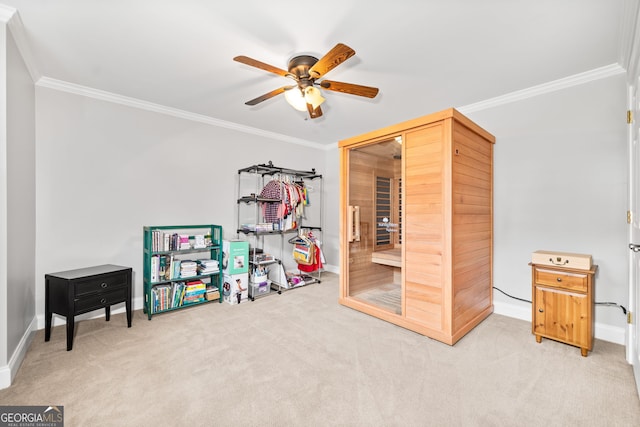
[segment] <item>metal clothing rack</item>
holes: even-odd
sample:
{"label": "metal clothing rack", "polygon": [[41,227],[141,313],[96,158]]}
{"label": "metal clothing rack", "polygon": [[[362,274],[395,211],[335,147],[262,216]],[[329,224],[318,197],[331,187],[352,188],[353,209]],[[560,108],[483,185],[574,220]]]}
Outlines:
{"label": "metal clothing rack", "polygon": [[[284,275],[285,270],[283,260],[285,255],[284,251],[285,243],[289,244],[289,239],[284,236],[293,233],[298,233],[303,229],[322,234],[323,215],[322,186],[323,180],[321,175],[314,168],[310,170],[300,170],[276,166],[270,161],[266,164],[258,164],[239,169],[237,183],[237,200],[236,213],[237,237],[243,236],[253,244],[250,256],[250,264],[254,262],[254,267],[269,264],[278,269],[278,280],[271,281],[271,290],[275,290],[279,294],[286,290],[292,289],[298,286],[291,286]],[[247,229],[241,223],[241,209],[247,205],[253,205],[255,209],[253,213],[256,223],[256,227],[261,217],[261,203],[278,202],[280,200],[260,197],[260,194],[268,179],[273,179],[278,176],[288,177],[293,182],[304,183],[308,188],[310,181],[319,183],[314,188],[315,200],[312,200],[312,205],[319,204],[317,211],[318,217],[313,224],[306,224],[303,217],[294,229],[287,230],[273,229],[269,230]],[[280,236],[279,247],[279,259],[258,262],[260,252],[265,246],[265,236],[276,235]],[[319,268],[311,273],[298,270],[301,277],[305,277],[304,285],[320,282],[322,268]],[[255,177],[254,182],[254,188],[249,190],[243,187],[242,178],[243,174],[251,174]],[[250,295],[250,299],[254,301],[255,297]]]}
{"label": "metal clothing rack", "polygon": [[277,174],[284,174],[297,176],[301,178],[315,179],[316,178],[322,178],[322,175],[317,173],[314,167],[311,171],[299,170],[274,166],[271,160],[266,164],[262,164],[254,165],[244,168],[238,170],[238,174],[245,172],[258,174],[262,176],[273,176]]}

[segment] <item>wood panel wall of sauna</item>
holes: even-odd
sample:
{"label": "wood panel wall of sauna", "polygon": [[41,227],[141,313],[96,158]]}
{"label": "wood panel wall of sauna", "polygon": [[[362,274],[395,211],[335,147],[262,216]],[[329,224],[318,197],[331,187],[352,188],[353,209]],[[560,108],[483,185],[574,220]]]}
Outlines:
{"label": "wood panel wall of sauna", "polygon": [[[340,303],[347,306],[452,345],[493,311],[492,292],[493,212],[493,148],[495,137],[454,109],[450,109],[351,138],[340,142],[342,183],[341,188],[341,246],[343,255],[341,262]],[[391,173],[402,184],[399,210],[401,217],[401,284],[400,310],[394,311],[365,301],[357,295],[390,280],[379,275],[388,270],[370,260],[375,249],[372,241],[364,234],[373,235],[371,181],[378,164],[372,157],[363,156],[366,147],[394,140],[401,140],[401,161],[393,163]],[[353,227],[346,212],[353,205],[360,206],[361,242],[349,242],[346,231]]]}

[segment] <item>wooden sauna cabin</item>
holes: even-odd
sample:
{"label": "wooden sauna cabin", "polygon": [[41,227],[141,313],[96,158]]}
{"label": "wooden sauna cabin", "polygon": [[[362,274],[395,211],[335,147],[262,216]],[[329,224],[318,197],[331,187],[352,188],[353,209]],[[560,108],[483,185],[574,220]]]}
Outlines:
{"label": "wooden sauna cabin", "polygon": [[493,312],[492,288],[493,200],[493,154],[494,136],[454,109],[449,109],[341,141],[339,145],[341,164],[341,261],[340,304],[452,345]]}

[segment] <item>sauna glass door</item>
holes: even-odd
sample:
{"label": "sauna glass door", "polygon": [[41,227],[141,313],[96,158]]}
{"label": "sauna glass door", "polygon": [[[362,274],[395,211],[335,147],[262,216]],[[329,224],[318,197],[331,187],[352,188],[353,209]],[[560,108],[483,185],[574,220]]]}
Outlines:
{"label": "sauna glass door", "polygon": [[402,141],[399,136],[374,143],[350,149],[348,155],[348,181],[347,234],[349,256],[348,269],[348,297],[396,314],[401,314],[401,298],[402,262],[401,258],[402,230],[401,208],[402,204],[402,158]]}

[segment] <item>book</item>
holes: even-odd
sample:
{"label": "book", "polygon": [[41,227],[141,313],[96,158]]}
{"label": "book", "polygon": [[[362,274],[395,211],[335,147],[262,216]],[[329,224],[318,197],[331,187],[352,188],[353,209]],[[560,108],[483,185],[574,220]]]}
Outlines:
{"label": "book", "polygon": [[155,255],[151,257],[151,264],[150,268],[151,276],[151,282],[155,282],[159,281],[159,256]]}
{"label": "book", "polygon": [[167,233],[163,233],[163,251],[169,251],[170,249],[170,235]]}
{"label": "book", "polygon": [[163,280],[166,278],[167,258],[166,256],[159,256],[159,264],[158,281]]}

